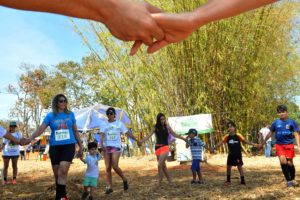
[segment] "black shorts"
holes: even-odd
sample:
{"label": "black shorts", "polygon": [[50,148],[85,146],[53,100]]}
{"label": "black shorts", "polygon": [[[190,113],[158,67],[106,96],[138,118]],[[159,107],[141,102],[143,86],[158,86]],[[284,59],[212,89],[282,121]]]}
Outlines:
{"label": "black shorts", "polygon": [[242,156],[243,155],[234,155],[228,154],[227,165],[235,166],[239,165],[243,165]]}
{"label": "black shorts", "polygon": [[75,143],[72,144],[62,145],[60,145],[50,146],[49,152],[51,161],[52,166],[53,165],[60,165],[58,164],[62,161],[72,162],[73,158],[74,158],[75,150]]}
{"label": "black shorts", "polygon": [[5,159],[12,159],[19,158],[19,155],[15,156],[2,156],[4,160]]}

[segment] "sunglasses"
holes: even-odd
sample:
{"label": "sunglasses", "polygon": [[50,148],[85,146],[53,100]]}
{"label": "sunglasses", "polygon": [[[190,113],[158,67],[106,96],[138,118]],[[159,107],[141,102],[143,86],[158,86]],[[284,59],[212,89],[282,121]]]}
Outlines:
{"label": "sunglasses", "polygon": [[10,128],[14,128],[18,126],[15,125],[11,125],[13,126],[10,126]]}
{"label": "sunglasses", "polygon": [[107,115],[114,115],[114,113],[112,112],[108,112]]}
{"label": "sunglasses", "polygon": [[67,103],[67,100],[59,100],[59,103]]}

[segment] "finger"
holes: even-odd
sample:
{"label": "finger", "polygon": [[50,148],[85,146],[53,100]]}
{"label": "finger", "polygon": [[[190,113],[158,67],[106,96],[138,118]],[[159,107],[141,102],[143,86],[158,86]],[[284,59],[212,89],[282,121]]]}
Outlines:
{"label": "finger", "polygon": [[145,36],[143,36],[141,37],[141,41],[145,44],[149,46],[153,44],[153,38],[149,35]]}
{"label": "finger", "polygon": [[136,41],[135,42],[132,47],[130,52],[130,56],[131,56],[135,55],[142,44],[142,41],[138,40]]}
{"label": "finger", "polygon": [[162,11],[160,8],[156,7],[151,4],[147,2],[143,2],[145,6],[150,13],[161,13]]}
{"label": "finger", "polygon": [[153,53],[157,51],[165,46],[169,44],[170,43],[165,40],[161,40],[163,41],[158,41],[154,43],[150,46],[149,47],[147,51],[149,53]]}

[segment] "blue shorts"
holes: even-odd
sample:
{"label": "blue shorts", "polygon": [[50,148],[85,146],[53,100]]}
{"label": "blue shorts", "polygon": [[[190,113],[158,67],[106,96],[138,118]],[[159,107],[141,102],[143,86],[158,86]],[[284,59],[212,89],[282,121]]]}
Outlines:
{"label": "blue shorts", "polygon": [[85,176],[83,186],[88,186],[97,187],[98,178],[94,177],[91,177]]}
{"label": "blue shorts", "polygon": [[192,163],[191,168],[192,171],[196,171],[199,172],[200,170],[200,159],[193,159]]}

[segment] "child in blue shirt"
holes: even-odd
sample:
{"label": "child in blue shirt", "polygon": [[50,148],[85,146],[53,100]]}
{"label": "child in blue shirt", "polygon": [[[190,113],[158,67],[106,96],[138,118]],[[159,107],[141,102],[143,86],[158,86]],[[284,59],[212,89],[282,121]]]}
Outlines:
{"label": "child in blue shirt", "polygon": [[294,120],[288,118],[288,113],[287,106],[283,105],[280,105],[277,107],[277,111],[279,118],[272,123],[269,134],[266,137],[264,141],[260,146],[260,149],[275,132],[276,136],[276,151],[279,158],[282,170],[283,173],[287,182],[287,187],[293,187],[294,185],[292,181],[295,179],[295,168],[293,162],[293,158],[295,157],[294,138],[295,137],[297,145],[298,155],[300,152],[300,145],[299,128]]}
{"label": "child in blue shirt", "polygon": [[[192,156],[192,162],[191,169],[193,177],[193,179],[191,182],[191,184],[197,184],[195,183],[202,184],[203,184],[202,173],[201,175],[200,166],[200,162],[202,159],[202,147],[203,147],[210,151],[206,145],[200,138],[197,138],[197,130],[195,129],[189,129],[188,133],[186,133],[187,137],[187,139],[190,138],[186,143],[186,148],[190,147]],[[199,181],[197,183],[196,178],[196,173],[198,176]]]}
{"label": "child in blue shirt", "polygon": [[87,163],[87,169],[85,175],[83,186],[84,186],[84,192],[82,196],[82,200],[85,200],[88,195],[89,195],[89,200],[93,200],[93,191],[96,186],[97,188],[98,177],[99,175],[98,162],[101,158],[101,157],[97,152],[97,143],[93,142],[89,142],[91,143],[88,143],[88,151],[89,153],[85,159],[81,158],[80,158],[86,165]]}

